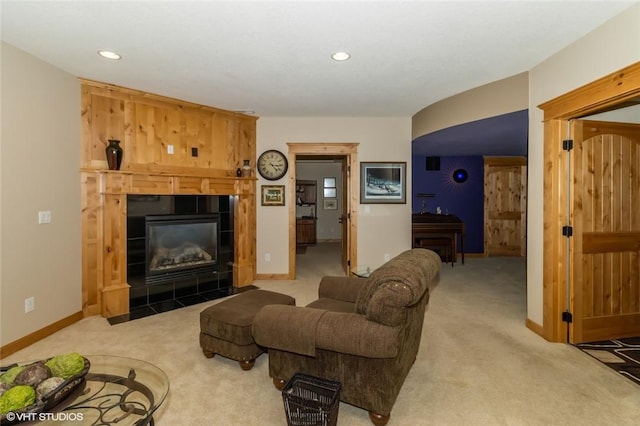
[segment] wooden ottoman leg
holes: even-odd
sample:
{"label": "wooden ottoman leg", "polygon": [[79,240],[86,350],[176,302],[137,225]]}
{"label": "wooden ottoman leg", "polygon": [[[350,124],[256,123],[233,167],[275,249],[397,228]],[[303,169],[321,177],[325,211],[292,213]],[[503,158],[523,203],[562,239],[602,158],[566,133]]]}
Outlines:
{"label": "wooden ottoman leg", "polygon": [[285,380],[280,378],[273,378],[273,382],[275,387],[280,391],[281,391],[285,388],[284,387],[286,384]]}
{"label": "wooden ottoman leg", "polygon": [[213,358],[215,354],[214,352],[206,349],[202,349],[203,353],[206,358]]}
{"label": "wooden ottoman leg", "polygon": [[376,426],[383,426],[387,424],[390,418],[390,414],[384,415],[376,413],[370,411],[369,413],[369,417],[372,423]]}
{"label": "wooden ottoman leg", "polygon": [[252,360],[248,360],[238,361],[242,370],[247,371],[252,369],[255,364],[255,359],[250,359]]}

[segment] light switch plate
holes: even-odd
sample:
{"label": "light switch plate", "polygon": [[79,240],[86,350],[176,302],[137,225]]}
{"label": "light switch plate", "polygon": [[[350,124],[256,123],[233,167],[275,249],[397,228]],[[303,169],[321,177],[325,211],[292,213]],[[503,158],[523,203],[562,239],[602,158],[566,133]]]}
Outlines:
{"label": "light switch plate", "polygon": [[25,300],[25,313],[27,313],[32,312],[35,308],[35,299],[34,297],[30,297],[26,299]]}
{"label": "light switch plate", "polygon": [[51,211],[39,211],[38,214],[38,223],[41,224],[46,224],[51,223]]}

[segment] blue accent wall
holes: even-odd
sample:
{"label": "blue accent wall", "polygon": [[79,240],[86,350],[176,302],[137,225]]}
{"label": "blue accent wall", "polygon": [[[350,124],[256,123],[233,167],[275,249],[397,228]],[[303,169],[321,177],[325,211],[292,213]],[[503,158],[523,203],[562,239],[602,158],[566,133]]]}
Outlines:
{"label": "blue accent wall", "polygon": [[[431,213],[436,213],[436,208],[440,207],[443,214],[453,214],[460,218],[465,224],[466,233],[465,238],[465,253],[482,253],[484,242],[483,232],[484,228],[484,161],[482,156],[458,156],[440,157],[440,171],[426,170],[426,156],[412,156],[412,213],[420,213],[423,199],[426,201],[427,211]],[[468,180],[463,183],[456,183],[453,179],[453,172],[458,169],[466,169],[468,173]],[[417,194],[434,194],[434,198],[420,198]]]}

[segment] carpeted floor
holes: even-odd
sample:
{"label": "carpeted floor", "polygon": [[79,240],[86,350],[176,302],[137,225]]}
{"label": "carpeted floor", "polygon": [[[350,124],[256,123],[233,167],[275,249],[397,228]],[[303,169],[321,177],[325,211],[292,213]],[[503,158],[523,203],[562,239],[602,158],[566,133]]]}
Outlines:
{"label": "carpeted floor", "polygon": [[613,340],[609,340],[578,344],[576,346],[593,357],[635,383],[640,385],[640,337],[632,337]]}
{"label": "carpeted floor", "polygon": [[[640,393],[636,385],[572,345],[547,342],[526,327],[526,262],[524,258],[470,258],[462,265],[442,267],[440,283],[432,290],[426,314],[419,353],[404,383],[394,406],[388,426],[494,426],[640,426]],[[282,395],[273,385],[268,373],[268,354],[261,355],[251,371],[242,371],[237,362],[219,356],[209,359],[204,356],[198,342],[200,312],[224,298],[114,325],[99,316],[88,317],[2,360],[2,365],[74,351],[87,355],[98,354],[125,356],[150,362],[163,370],[171,381],[169,394],[154,418],[156,426],[193,425],[230,426],[278,426],[286,424]],[[339,243],[308,247],[306,254],[296,257],[296,280],[257,280],[255,286],[295,297],[297,305],[305,305],[317,298],[319,280],[324,275],[341,275],[340,247]],[[337,421],[340,426],[372,426],[366,411],[341,402]]]}

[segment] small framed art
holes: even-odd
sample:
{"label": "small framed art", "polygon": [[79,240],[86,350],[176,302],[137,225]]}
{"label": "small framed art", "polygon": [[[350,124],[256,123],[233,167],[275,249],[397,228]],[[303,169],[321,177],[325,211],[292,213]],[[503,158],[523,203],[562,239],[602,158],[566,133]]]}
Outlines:
{"label": "small framed art", "polygon": [[337,210],[337,199],[324,199],[323,202],[323,209],[326,210]]}
{"label": "small framed art", "polygon": [[261,205],[266,206],[285,206],[285,185],[262,185],[261,188]]}

